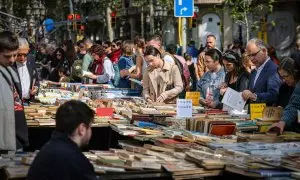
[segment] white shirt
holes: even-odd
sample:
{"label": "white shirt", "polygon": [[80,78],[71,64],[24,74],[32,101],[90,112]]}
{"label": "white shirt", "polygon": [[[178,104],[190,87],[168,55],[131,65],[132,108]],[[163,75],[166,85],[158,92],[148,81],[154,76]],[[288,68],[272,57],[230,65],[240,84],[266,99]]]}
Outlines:
{"label": "white shirt", "polygon": [[22,88],[22,98],[27,99],[31,98],[30,97],[30,92],[29,94],[30,86],[30,78],[26,62],[23,64],[22,64],[18,62],[16,62],[17,66],[17,68],[19,75]]}
{"label": "white shirt", "polygon": [[257,73],[254,80],[254,87],[255,85],[257,80],[261,72],[266,64],[270,59],[270,57],[268,57],[268,58],[260,67],[256,68]]}

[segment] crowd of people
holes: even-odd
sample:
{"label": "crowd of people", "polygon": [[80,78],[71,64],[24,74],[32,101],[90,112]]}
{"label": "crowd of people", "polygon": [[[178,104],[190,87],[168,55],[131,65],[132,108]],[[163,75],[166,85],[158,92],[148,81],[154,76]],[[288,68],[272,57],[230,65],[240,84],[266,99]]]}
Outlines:
{"label": "crowd of people", "polygon": [[[236,42],[223,52],[216,48],[216,37],[212,35],[207,36],[206,46],[197,49],[193,40],[189,44],[187,50],[182,57],[176,44],[169,44],[164,48],[162,38],[156,34],[147,40],[141,37],[137,37],[133,40],[119,40],[99,42],[93,42],[87,38],[80,41],[75,44],[70,40],[66,40],[60,45],[52,42],[39,44],[35,47],[28,43],[26,39],[18,37],[10,31],[0,32],[0,131],[3,132],[0,142],[0,153],[4,150],[21,150],[28,145],[28,133],[24,111],[24,105],[30,103],[39,90],[39,81],[44,80],[55,82],[74,82],[104,84],[109,84],[117,88],[129,88],[138,90],[148,103],[175,103],[177,98],[184,98],[187,91],[200,91],[199,103],[208,108],[223,108],[221,100],[228,88],[241,92],[243,99],[248,103],[265,103],[269,106],[280,106],[284,108],[281,121],[272,125],[269,130],[282,133],[284,129],[300,131],[297,119],[300,106],[300,41],[296,41],[296,48],[290,57],[285,57],[279,60],[274,52],[274,48],[270,48],[261,40],[256,38],[249,40],[244,48]],[[59,108],[56,114],[56,130],[50,141],[41,151],[34,162],[28,175],[29,179],[38,179],[48,173],[48,167],[58,166],[66,172],[78,172],[74,173],[58,174],[62,171],[46,175],[55,179],[56,175],[71,178],[84,177],[89,180],[95,178],[92,166],[80,152],[80,148],[88,144],[91,134],[90,128],[94,115],[91,109],[85,104],[78,101],[69,101]],[[69,162],[69,166],[56,163],[60,161]],[[53,155],[59,150],[61,156]],[[132,78],[141,83],[133,83]],[[65,157],[70,157],[68,161],[64,161]],[[41,164],[48,164],[42,168]]]}

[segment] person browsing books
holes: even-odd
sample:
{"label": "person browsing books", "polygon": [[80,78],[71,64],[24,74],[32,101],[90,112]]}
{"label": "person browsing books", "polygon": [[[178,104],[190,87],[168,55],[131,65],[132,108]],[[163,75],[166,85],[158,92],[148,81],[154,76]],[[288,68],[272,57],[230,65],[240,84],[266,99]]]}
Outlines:
{"label": "person browsing books", "polygon": [[145,50],[144,56],[148,66],[143,76],[143,97],[149,102],[155,102],[174,103],[177,96],[182,92],[183,88],[183,84],[181,76],[178,67],[174,64],[166,61],[162,59],[161,54],[159,50],[152,46],[147,46]]}
{"label": "person browsing books", "polygon": [[[282,133],[286,128],[286,130],[300,132],[300,128],[298,116],[298,112],[300,109],[300,80],[299,82],[300,76],[300,60],[298,59],[284,58],[281,62],[279,66],[278,73],[283,81],[286,85],[283,84],[280,89],[279,97],[280,103],[285,103],[286,99],[289,99],[288,103],[284,109],[282,114],[281,119],[278,123],[274,123],[269,129],[269,133],[270,132]],[[290,94],[291,90],[293,90],[291,96]],[[287,89],[283,87],[287,85]]]}
{"label": "person browsing books", "polygon": [[235,52],[231,50],[227,50],[223,55],[222,58],[223,64],[227,73],[226,74],[225,78],[225,82],[220,85],[220,94],[223,96],[227,89],[229,87],[239,92],[241,92],[246,89],[248,88],[249,76],[249,74],[246,69],[242,66],[239,55]]}
{"label": "person browsing books", "polygon": [[93,166],[80,150],[84,147],[88,145],[92,134],[91,125],[94,119],[94,111],[81,101],[72,100],[65,103],[58,108],[55,119],[56,123],[55,131],[52,134],[51,139],[42,148],[35,158],[29,170],[27,177],[28,180],[41,180],[45,179],[50,180],[66,179],[97,180]]}

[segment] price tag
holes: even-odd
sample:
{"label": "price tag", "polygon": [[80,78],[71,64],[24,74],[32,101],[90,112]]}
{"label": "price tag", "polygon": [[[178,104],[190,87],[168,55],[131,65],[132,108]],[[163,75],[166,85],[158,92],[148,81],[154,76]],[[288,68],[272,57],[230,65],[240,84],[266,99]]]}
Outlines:
{"label": "price tag", "polygon": [[102,117],[112,117],[113,116],[114,108],[96,108],[96,115]]}
{"label": "price tag", "polygon": [[266,106],[266,104],[264,103],[257,103],[253,104],[250,104],[250,119],[253,120],[257,118],[258,118],[262,119],[263,117],[263,113]]}
{"label": "price tag", "polygon": [[201,92],[186,92],[186,96],[185,99],[191,99],[192,100],[192,104],[195,106],[198,106],[199,105],[200,93]]}
{"label": "price tag", "polygon": [[177,99],[177,117],[192,117],[192,100],[184,99]]}

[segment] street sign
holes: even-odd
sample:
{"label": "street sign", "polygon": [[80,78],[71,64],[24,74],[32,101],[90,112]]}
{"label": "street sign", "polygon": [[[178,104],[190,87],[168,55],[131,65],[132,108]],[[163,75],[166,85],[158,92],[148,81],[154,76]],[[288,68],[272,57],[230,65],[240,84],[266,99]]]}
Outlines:
{"label": "street sign", "polygon": [[174,16],[177,17],[193,17],[194,13],[194,0],[174,0]]}

